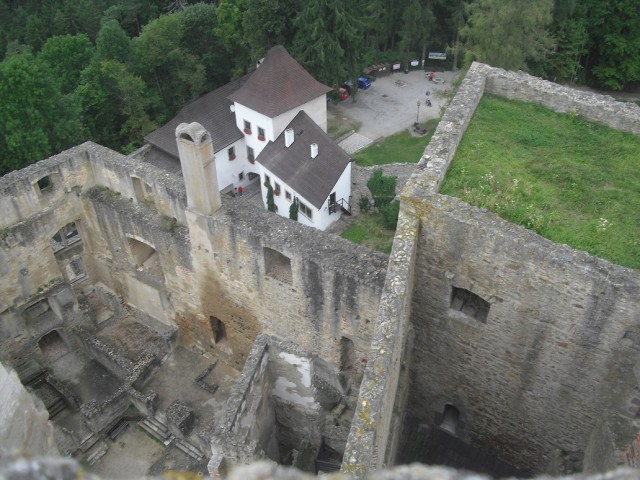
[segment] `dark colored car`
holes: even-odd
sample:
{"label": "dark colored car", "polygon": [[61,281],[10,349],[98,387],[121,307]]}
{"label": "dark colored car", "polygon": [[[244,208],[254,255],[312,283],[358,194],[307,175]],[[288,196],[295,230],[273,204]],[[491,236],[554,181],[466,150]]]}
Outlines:
{"label": "dark colored car", "polygon": [[364,76],[360,76],[358,79],[358,88],[364,90],[365,90],[371,87],[371,82],[368,78]]}

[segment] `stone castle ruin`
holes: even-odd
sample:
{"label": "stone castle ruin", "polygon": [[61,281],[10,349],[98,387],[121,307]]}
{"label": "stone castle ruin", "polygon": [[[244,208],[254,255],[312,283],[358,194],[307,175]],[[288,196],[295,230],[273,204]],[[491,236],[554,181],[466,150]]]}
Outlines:
{"label": "stone castle ruin", "polygon": [[[51,435],[59,452],[92,463],[127,425],[135,422],[166,445],[179,449],[212,476],[225,474],[233,466],[264,458],[313,473],[341,468],[342,474],[363,478],[383,468],[415,462],[465,468],[497,476],[603,472],[621,466],[637,467],[640,402],[640,274],[548,240],[437,190],[483,92],[540,103],[557,111],[570,112],[640,135],[640,107],[603,96],[576,91],[525,75],[473,64],[401,195],[401,213],[390,257],[251,206],[247,197],[232,198],[218,193],[210,134],[198,124],[182,124],[175,130],[183,175],[162,171],[145,162],[89,142],[0,178],[0,275],[0,359],[46,407],[54,423],[53,433],[42,424],[40,407],[19,413],[27,420],[38,418],[34,453],[52,454]],[[23,394],[13,373],[7,374],[15,388],[2,390],[3,405]]]}

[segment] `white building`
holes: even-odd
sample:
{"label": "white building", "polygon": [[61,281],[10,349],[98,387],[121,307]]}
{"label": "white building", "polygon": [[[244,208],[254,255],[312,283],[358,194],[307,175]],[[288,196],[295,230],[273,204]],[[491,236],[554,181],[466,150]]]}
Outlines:
{"label": "white building", "polygon": [[[197,122],[210,132],[219,189],[223,193],[232,192],[240,186],[245,188],[260,177],[263,200],[266,207],[266,178],[273,182],[274,200],[278,214],[288,217],[290,203],[297,197],[300,203],[298,221],[323,230],[340,217],[340,211],[349,212],[351,167],[348,156],[326,134],[327,124],[326,95],[331,89],[317,81],[280,45],[269,50],[263,61],[255,71],[208,94],[186,106],[168,123],[144,138],[148,145],[147,160],[168,170],[179,171],[180,163],[175,137],[176,127],[183,123]],[[294,146],[284,147],[286,131],[293,132]],[[312,143],[317,153],[313,159],[311,153]],[[262,158],[263,149],[269,152],[268,157]],[[296,132],[303,132],[296,138]]]}

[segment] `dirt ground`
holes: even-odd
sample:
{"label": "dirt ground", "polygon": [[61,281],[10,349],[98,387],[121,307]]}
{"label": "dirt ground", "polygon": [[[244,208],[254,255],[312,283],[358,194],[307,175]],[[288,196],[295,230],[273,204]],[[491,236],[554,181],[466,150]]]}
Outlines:
{"label": "dirt ground", "polygon": [[[446,98],[443,91],[452,89],[452,81],[457,77],[457,72],[446,71],[437,73],[435,78],[442,79],[442,84],[427,80],[424,71],[412,71],[408,73],[397,73],[382,77],[373,82],[371,88],[364,90],[358,90],[355,96],[355,101],[351,98],[338,104],[330,104],[328,111],[329,124],[336,122],[356,125],[358,133],[374,140],[397,133],[412,126],[416,119],[420,122],[440,117],[440,108],[446,105]],[[431,102],[431,107],[425,105],[428,98]],[[430,95],[425,95],[428,90]]]}

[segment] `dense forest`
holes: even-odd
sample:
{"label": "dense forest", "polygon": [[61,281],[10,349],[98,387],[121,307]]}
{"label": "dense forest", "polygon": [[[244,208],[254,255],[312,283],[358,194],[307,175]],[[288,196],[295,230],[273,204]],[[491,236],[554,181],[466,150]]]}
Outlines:
{"label": "dense forest", "polygon": [[640,81],[640,2],[636,0],[251,0],[223,0],[199,3],[183,0],[0,0],[0,175],[21,167],[88,139],[126,153],[140,146],[143,136],[172,117],[182,105],[250,70],[271,46],[282,43],[318,80],[333,86],[357,75],[367,63],[424,59],[427,51],[447,52],[446,68],[466,66],[474,59],[508,69],[520,69],[554,81],[579,83],[617,90],[637,86]]}

